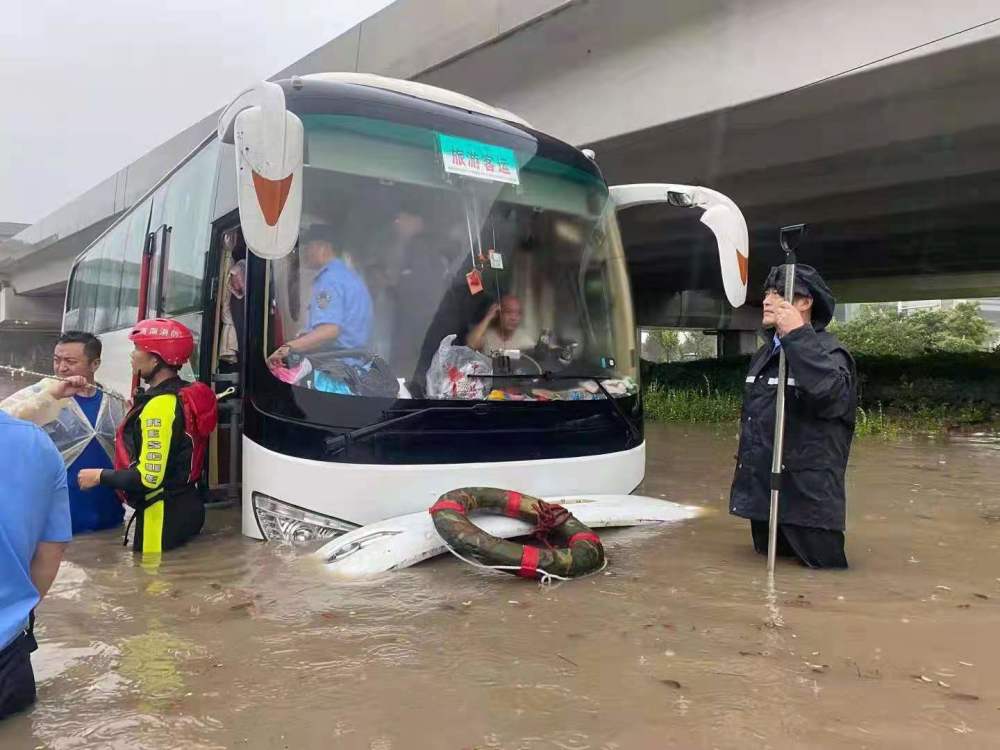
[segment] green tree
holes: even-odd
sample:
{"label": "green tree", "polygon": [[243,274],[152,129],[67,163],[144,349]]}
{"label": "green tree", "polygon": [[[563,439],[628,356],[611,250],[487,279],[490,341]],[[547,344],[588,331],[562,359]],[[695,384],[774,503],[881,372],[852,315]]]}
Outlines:
{"label": "green tree", "polygon": [[667,362],[677,361],[681,356],[679,335],[676,330],[666,329],[658,329],[654,333],[663,349],[665,356]]}
{"label": "green tree", "polygon": [[907,315],[894,310],[882,308],[865,308],[858,317],[846,323],[834,323],[830,328],[852,352],[877,356],[914,357],[933,352],[972,352],[986,349],[994,334],[991,324],[981,315],[978,302],[959,303],[949,310],[926,310]]}
{"label": "green tree", "polygon": [[994,338],[995,332],[992,325],[982,316],[978,303],[973,302],[959,303],[946,312],[943,329],[939,333],[939,337],[936,343],[938,348],[943,351],[980,351],[985,349]]}
{"label": "green tree", "polygon": [[681,353],[683,358],[688,359],[708,359],[717,357],[717,340],[715,336],[705,335],[700,331],[694,330],[692,331],[687,331],[687,335],[681,346]]}

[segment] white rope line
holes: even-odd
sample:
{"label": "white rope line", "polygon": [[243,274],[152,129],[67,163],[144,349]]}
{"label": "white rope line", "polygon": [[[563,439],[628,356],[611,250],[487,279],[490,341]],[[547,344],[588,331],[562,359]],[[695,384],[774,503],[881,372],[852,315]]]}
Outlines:
{"label": "white rope line", "polygon": [[[66,382],[70,379],[51,374],[43,373],[30,370],[24,367],[17,367],[0,364],[0,370],[4,370],[16,376],[22,376],[29,375],[47,379],[51,379]],[[88,388],[93,388],[106,394],[111,397],[126,403],[130,400],[112,389],[100,386],[96,384],[88,384]]]}
{"label": "white rope line", "polygon": [[[544,586],[551,586],[554,579],[563,582],[584,578],[598,573],[602,571],[607,567],[608,563],[606,555],[600,568],[580,576],[572,577],[564,577],[557,574],[546,571],[540,568],[535,570],[542,575],[539,580],[539,585]],[[460,554],[445,541],[445,545],[449,552],[459,559],[468,564],[478,568],[499,573],[503,571],[520,571],[522,566],[496,565],[487,565],[478,561],[472,560],[465,557]]]}

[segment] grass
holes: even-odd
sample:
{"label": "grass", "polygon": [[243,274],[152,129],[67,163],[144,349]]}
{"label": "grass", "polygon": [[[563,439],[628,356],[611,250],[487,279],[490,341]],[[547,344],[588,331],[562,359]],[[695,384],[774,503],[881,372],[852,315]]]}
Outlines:
{"label": "grass", "polygon": [[648,387],[644,396],[644,408],[646,416],[655,421],[669,422],[714,423],[735,422],[739,420],[741,405],[741,395],[713,388],[707,377],[705,388],[671,388],[658,384],[653,384]]}
{"label": "grass", "polygon": [[[942,433],[976,426],[989,425],[996,429],[995,418],[986,407],[918,404],[908,411],[884,410],[880,402],[873,408],[857,410],[856,435],[860,437],[893,440],[909,435]],[[651,421],[682,423],[737,423],[740,417],[742,394],[714,387],[707,377],[702,376],[706,384],[700,388],[672,388],[655,382],[646,388],[643,407],[647,416]]]}

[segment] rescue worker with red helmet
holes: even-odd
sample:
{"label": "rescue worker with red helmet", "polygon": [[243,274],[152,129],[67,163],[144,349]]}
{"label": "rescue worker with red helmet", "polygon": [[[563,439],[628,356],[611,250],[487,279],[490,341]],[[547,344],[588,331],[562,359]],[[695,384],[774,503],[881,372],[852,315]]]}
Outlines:
{"label": "rescue worker with red helmet", "polygon": [[135,530],[133,549],[138,552],[155,554],[180,546],[199,533],[205,518],[204,505],[196,485],[204,463],[208,438],[217,423],[216,398],[210,387],[201,382],[187,383],[177,373],[195,350],[192,332],[178,321],[158,318],[138,322],[129,337],[135,346],[131,356],[133,370],[147,383],[146,389],[136,394],[133,406],[117,430],[115,470],[85,469],[78,473],[78,483],[83,490],[99,485],[113,487],[135,511]]}

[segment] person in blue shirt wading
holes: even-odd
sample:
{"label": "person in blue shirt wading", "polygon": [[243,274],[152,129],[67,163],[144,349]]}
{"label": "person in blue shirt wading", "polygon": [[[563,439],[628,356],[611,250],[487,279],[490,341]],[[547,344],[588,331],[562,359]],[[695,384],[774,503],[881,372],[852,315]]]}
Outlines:
{"label": "person in blue shirt wading", "polygon": [[[296,337],[282,345],[269,356],[268,363],[273,367],[280,367],[290,355],[339,350],[367,350],[370,344],[373,322],[373,308],[371,295],[362,278],[346,264],[339,254],[333,227],[323,224],[314,224],[299,238],[305,265],[316,272],[312,285],[305,330]],[[350,394],[351,390],[343,380],[318,372],[316,382],[317,389]],[[348,356],[343,361],[347,366],[359,366],[362,360]]]}
{"label": "person in blue shirt wading", "polygon": [[0,719],[29,707],[35,700],[35,682],[29,655],[36,647],[30,624],[33,609],[45,595],[56,577],[66,545],[72,536],[65,467],[59,452],[41,428],[0,412],[0,456],[10,457],[4,467],[3,496],[0,502]]}
{"label": "person in blue shirt wading", "polygon": [[61,453],[69,476],[75,478],[68,483],[73,534],[121,526],[124,507],[110,487],[87,493],[80,490],[75,479],[79,469],[85,467],[112,468],[115,432],[125,413],[124,403],[96,389],[95,375],[101,363],[102,346],[100,340],[89,332],[69,331],[60,336],[53,353],[53,368],[55,375],[65,380],[47,379],[21,390],[0,403],[0,409],[15,417],[32,422],[45,430]]}

